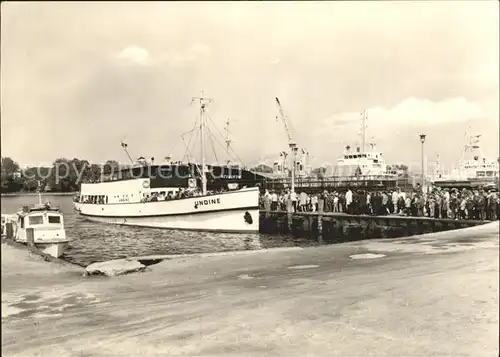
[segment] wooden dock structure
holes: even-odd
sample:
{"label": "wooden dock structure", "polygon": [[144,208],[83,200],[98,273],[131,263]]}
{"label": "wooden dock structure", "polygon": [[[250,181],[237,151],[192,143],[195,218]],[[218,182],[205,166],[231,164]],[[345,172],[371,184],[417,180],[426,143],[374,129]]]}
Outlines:
{"label": "wooden dock structure", "polygon": [[321,208],[318,212],[308,212],[274,211],[264,210],[260,212],[260,232],[265,233],[288,233],[301,236],[314,236],[340,242],[373,238],[392,238],[450,230],[475,226],[487,223],[489,221],[467,220],[441,219],[422,217],[391,215],[382,216],[362,215],[353,215],[342,213],[323,212]]}

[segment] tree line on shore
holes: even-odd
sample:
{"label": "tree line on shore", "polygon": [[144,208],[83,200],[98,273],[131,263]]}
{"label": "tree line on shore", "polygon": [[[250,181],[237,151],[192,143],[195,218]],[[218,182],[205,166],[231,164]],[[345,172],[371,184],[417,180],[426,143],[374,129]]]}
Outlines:
{"label": "tree line on shore", "polygon": [[60,158],[56,159],[50,167],[29,167],[22,170],[18,163],[11,158],[1,156],[1,178],[0,193],[36,192],[39,189],[46,192],[71,192],[78,191],[81,182],[98,182],[101,178],[102,169],[105,171],[110,171],[119,167],[119,163],[114,160],[108,160],[104,166],[90,163],[86,160]]}
{"label": "tree line on shore", "polygon": [[[120,163],[115,160],[108,160],[103,166],[98,164],[91,164],[87,160],[59,158],[55,160],[50,167],[30,167],[21,169],[19,164],[11,158],[1,156],[1,178],[0,193],[24,193],[35,192],[39,189],[44,192],[72,192],[79,191],[81,183],[98,182],[102,179],[102,172],[110,172],[120,168]],[[272,172],[272,168],[264,165],[260,165],[252,169],[256,172]]]}
{"label": "tree line on shore", "polygon": [[[99,182],[102,176],[102,172],[110,172],[120,168],[120,163],[115,160],[109,160],[103,165],[89,163],[89,161],[75,158],[71,159],[61,158],[56,159],[50,167],[30,167],[21,169],[19,164],[11,158],[1,156],[1,178],[0,193],[36,192],[39,189],[45,192],[72,192],[79,191],[81,183],[94,182]],[[250,170],[256,172],[268,173],[273,172],[273,168],[264,164],[260,164]],[[325,173],[325,168],[316,168],[311,172],[320,179]],[[404,165],[396,165],[390,169],[399,169],[405,171],[405,176],[407,176],[408,167]]]}

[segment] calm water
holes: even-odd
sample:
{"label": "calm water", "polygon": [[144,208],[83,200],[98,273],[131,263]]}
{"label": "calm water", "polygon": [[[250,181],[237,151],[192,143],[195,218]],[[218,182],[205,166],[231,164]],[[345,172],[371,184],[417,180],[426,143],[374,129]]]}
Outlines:
{"label": "calm water", "polygon": [[[43,195],[43,201],[49,201],[54,205],[59,206],[64,215],[67,236],[73,240],[64,255],[63,259],[85,266],[93,262],[103,261],[131,256],[158,254],[180,254],[214,252],[241,250],[255,250],[276,247],[310,246],[319,244],[315,239],[301,238],[285,236],[258,234],[241,234],[207,233],[119,226],[89,222],[76,215],[73,209],[72,196],[61,196]],[[16,213],[22,205],[30,205],[38,203],[38,196],[21,196],[17,197],[1,197],[1,213]]]}

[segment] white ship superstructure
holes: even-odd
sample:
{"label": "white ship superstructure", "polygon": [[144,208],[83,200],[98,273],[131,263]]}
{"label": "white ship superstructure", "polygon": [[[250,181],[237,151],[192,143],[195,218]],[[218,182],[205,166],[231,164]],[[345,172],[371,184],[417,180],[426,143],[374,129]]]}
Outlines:
{"label": "white ship superstructure", "polygon": [[351,152],[349,146],[347,146],[342,157],[337,160],[338,174],[353,175],[385,175],[387,172],[387,166],[382,152],[374,150],[362,150],[358,147],[355,152]]}
{"label": "white ship superstructure", "polygon": [[356,151],[352,151],[349,145],[345,146],[345,149],[342,155],[338,160],[333,175],[338,176],[386,176],[388,177],[397,176],[393,173],[389,173],[387,169],[387,165],[384,157],[383,152],[376,150],[376,146],[373,142],[366,145],[366,126],[367,116],[365,111],[361,111],[362,124],[361,129],[361,145],[356,147]]}
{"label": "white ship superstructure", "polygon": [[499,178],[499,164],[498,160],[489,159],[484,156],[480,146],[480,139],[481,135],[467,136],[469,137],[464,147],[462,158],[457,168],[453,168],[450,173],[443,172],[440,167],[442,165],[438,164],[435,175],[430,179],[436,183],[439,183],[445,181],[478,181],[495,183]]}

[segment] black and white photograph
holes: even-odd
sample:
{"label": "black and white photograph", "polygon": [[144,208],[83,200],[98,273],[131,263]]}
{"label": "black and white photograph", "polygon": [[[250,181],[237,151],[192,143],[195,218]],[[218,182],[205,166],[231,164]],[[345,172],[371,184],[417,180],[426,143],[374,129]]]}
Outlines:
{"label": "black and white photograph", "polygon": [[0,84],[2,357],[19,357],[495,357],[499,355],[500,144],[500,3],[494,0],[404,1],[302,1],[5,1],[1,3]]}

